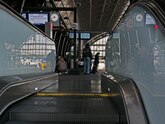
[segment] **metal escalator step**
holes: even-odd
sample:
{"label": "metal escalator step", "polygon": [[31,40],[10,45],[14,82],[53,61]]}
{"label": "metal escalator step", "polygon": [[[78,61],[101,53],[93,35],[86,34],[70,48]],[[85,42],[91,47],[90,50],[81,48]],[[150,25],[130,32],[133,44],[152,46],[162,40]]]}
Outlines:
{"label": "metal escalator step", "polygon": [[119,115],[117,114],[110,114],[108,115],[109,114],[104,115],[106,114],[68,114],[46,113],[48,112],[42,113],[44,112],[40,113],[32,113],[24,112],[26,113],[20,112],[10,112],[9,115],[9,120],[14,121],[32,121],[49,122],[97,122],[95,123],[99,122],[118,123],[119,123]]}
{"label": "metal escalator step", "polygon": [[[26,121],[9,121],[4,124],[55,124],[57,123],[51,122],[40,122]],[[58,124],[60,124],[59,122]],[[61,124],[63,124],[62,122]]]}
{"label": "metal escalator step", "polygon": [[41,122],[37,121],[39,122],[29,121],[9,121],[4,124],[119,124],[117,123],[104,123],[104,122],[102,123],[98,122],[100,123],[92,122],[94,123],[90,122],[89,123],[83,122]]}

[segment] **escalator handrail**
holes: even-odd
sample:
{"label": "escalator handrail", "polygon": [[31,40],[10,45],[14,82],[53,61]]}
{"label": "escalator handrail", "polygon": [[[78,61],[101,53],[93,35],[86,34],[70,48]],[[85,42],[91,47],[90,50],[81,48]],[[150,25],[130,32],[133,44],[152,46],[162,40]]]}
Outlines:
{"label": "escalator handrail", "polygon": [[118,27],[121,22],[123,17],[128,13],[131,8],[135,6],[139,6],[144,7],[150,10],[151,10],[152,14],[157,18],[159,18],[159,20],[156,20],[160,22],[161,25],[162,23],[162,25],[165,29],[165,20],[164,22],[165,18],[165,10],[164,12],[161,8],[156,2],[152,1],[147,1],[149,2],[143,1],[139,1],[137,2],[136,2],[130,5],[122,16],[122,18],[120,18],[120,19],[117,24],[116,24],[114,29],[113,29],[112,33],[115,32],[115,31]]}
{"label": "escalator handrail", "polygon": [[[115,86],[117,86],[117,88],[120,92],[120,94],[122,98],[123,101],[126,114],[127,122],[129,124],[149,124],[149,122],[143,101],[140,93],[137,86],[136,85],[131,79],[114,74],[103,74],[103,76],[107,78],[108,82],[114,85]],[[114,77],[113,79],[109,77]],[[110,91],[113,92],[117,92],[115,91]],[[138,115],[138,119],[137,117]]]}
{"label": "escalator handrail", "polygon": [[157,3],[152,1],[148,1],[150,2],[138,2],[133,4],[130,8],[134,7],[135,6],[141,6],[146,8],[151,11],[152,14],[157,18],[158,18],[157,21],[161,24],[162,24],[163,27],[165,27],[165,20],[164,22],[165,18],[165,13]]}
{"label": "escalator handrail", "polygon": [[[0,92],[0,100],[2,100],[0,106],[0,118],[1,118],[3,114],[8,107],[14,103],[27,97],[44,89],[49,86],[54,84],[57,83],[58,78],[58,74],[56,73],[52,73],[54,74],[50,74],[40,77],[42,76],[38,77],[29,79],[10,84],[6,87]],[[21,90],[20,92],[20,87],[24,87],[26,90],[22,92]],[[12,90],[14,89],[19,91],[16,95]],[[9,99],[8,97],[3,98],[5,97],[3,96],[10,95]],[[30,88],[26,88],[28,87],[27,86],[29,87],[28,84],[29,86],[30,84]],[[11,92],[10,94],[8,93]],[[12,96],[13,94],[13,98]],[[6,100],[3,100],[4,99]]]}
{"label": "escalator handrail", "polygon": [[[123,96],[124,100],[128,113],[130,124],[149,124],[149,122],[146,111],[144,106],[143,101],[137,86],[135,84],[131,79],[125,79],[125,80],[119,83],[119,85],[121,89]],[[134,110],[133,111],[131,107],[130,109],[130,105],[134,106],[134,108],[136,111],[135,113]],[[133,103],[131,105],[131,99]],[[136,116],[136,115],[138,116],[138,121]],[[135,114],[132,114],[133,113]]]}
{"label": "escalator handrail", "polygon": [[59,75],[57,74],[53,74],[55,73],[51,74],[43,76],[44,75],[35,77],[22,80],[18,80],[18,81],[11,82],[6,85],[1,89],[0,90],[0,96],[2,96],[2,94],[10,88],[13,87],[21,85],[26,84],[33,81],[38,81],[48,78],[53,77],[55,75]]}
{"label": "escalator handrail", "polygon": [[165,26],[165,20],[164,22],[165,18],[165,11],[163,11],[159,5],[155,2],[152,1],[151,3],[151,1],[147,3],[140,3],[146,6],[145,7],[149,8],[151,11],[152,9],[152,11],[156,17],[156,18],[160,19],[157,21],[161,21],[160,22],[163,26],[164,28]]}

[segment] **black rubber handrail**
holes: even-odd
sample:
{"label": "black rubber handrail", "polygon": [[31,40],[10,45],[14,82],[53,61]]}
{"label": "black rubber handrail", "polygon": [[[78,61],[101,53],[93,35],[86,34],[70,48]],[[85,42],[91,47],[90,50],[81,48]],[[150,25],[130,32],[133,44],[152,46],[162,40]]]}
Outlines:
{"label": "black rubber handrail", "polygon": [[[0,109],[0,119],[2,114],[2,113],[11,105],[16,102],[33,94],[36,93],[57,82],[58,78],[58,74],[52,73],[54,74],[50,74],[43,76],[37,77],[15,82],[16,83],[11,83],[5,87],[0,91],[0,102],[1,100]],[[18,93],[13,92],[13,90],[16,91],[18,91]]]}
{"label": "black rubber handrail", "polygon": [[[111,88],[110,93],[113,92],[118,93],[116,92],[120,92],[120,96],[122,97],[122,100],[124,104],[125,114],[126,114],[127,122],[129,124],[149,124],[149,121],[146,112],[141,95],[138,88],[134,82],[130,79],[126,77],[118,76],[120,75],[110,74],[104,74],[103,73],[101,82],[104,83],[106,82],[106,86],[103,87],[105,88],[109,88],[108,86],[112,87]],[[137,118],[138,115],[138,120]],[[119,91],[116,91],[117,90]]]}
{"label": "black rubber handrail", "polygon": [[121,22],[123,17],[129,12],[132,7],[136,6],[140,6],[149,10],[150,10],[150,11],[155,17],[155,18],[159,19],[156,21],[159,21],[160,25],[161,23],[164,28],[165,28],[165,20],[164,22],[165,18],[165,12],[156,2],[152,1],[147,1],[149,2],[143,1],[139,1],[141,2],[136,2],[130,5],[127,9],[118,23],[112,32],[113,33],[118,27]]}

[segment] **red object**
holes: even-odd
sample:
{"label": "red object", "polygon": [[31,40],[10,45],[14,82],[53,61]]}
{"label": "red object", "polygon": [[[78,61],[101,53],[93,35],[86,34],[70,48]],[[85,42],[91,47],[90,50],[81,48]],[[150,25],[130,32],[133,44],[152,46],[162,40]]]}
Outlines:
{"label": "red object", "polygon": [[157,24],[153,27],[156,29],[160,28],[159,27]]}
{"label": "red object", "polygon": [[50,22],[50,29],[53,29],[53,24],[54,23]]}

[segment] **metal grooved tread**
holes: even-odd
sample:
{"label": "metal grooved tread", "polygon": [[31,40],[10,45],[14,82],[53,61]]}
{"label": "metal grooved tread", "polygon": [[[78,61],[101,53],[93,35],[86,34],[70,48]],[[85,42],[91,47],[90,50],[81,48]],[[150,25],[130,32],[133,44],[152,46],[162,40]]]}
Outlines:
{"label": "metal grooved tread", "polygon": [[119,122],[119,116],[117,115],[93,115],[77,114],[64,114],[48,113],[10,113],[10,120],[19,121],[32,121],[49,122],[99,122],[103,123],[104,122],[115,123]]}
{"label": "metal grooved tread", "polygon": [[[102,123],[98,122],[99,123],[93,122],[88,122],[90,123],[84,122],[39,122],[25,121],[9,121],[6,123],[4,124],[120,124],[118,123],[108,123],[110,122],[106,123],[107,122],[103,123],[105,122]],[[122,124],[124,124],[123,122]]]}
{"label": "metal grooved tread", "polygon": [[[99,76],[85,76],[70,76],[66,75],[68,76],[63,76],[59,78],[58,86],[57,84],[41,92],[45,92],[54,94],[54,96],[44,95],[38,95],[28,98],[12,107],[12,108],[9,112],[9,121],[4,124],[119,124],[120,121],[121,123],[122,117],[123,115],[120,113],[111,99],[111,97],[118,97],[116,96],[107,96],[97,95],[99,93],[101,94],[100,89],[100,87]],[[75,95],[67,95],[69,94],[77,94]],[[91,95],[91,93],[95,94],[97,94],[95,95]],[[60,95],[58,94],[61,93]]]}
{"label": "metal grooved tread", "polygon": [[33,97],[26,100],[21,103],[17,104],[9,113],[9,120],[12,121],[29,121],[38,122],[36,121],[45,122],[71,122],[92,123],[96,123],[100,122],[100,124],[103,123],[119,123],[119,119],[121,116],[114,108],[112,103],[111,102],[108,98],[96,97],[77,97],[73,96],[75,97]]}

